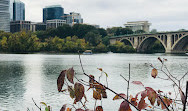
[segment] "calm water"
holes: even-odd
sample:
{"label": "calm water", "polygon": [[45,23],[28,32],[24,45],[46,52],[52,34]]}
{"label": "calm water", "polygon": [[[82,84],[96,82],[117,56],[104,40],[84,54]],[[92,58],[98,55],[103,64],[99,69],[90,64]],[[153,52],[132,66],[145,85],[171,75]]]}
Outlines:
{"label": "calm water", "polygon": [[[88,81],[88,78],[80,74],[82,73],[78,57],[78,55],[58,55],[36,54],[0,54],[0,111],[2,110],[17,111],[15,110],[26,111],[28,107],[31,110],[37,110],[37,109],[32,101],[32,97],[38,105],[43,101],[52,107],[53,111],[58,111],[63,104],[73,103],[73,100],[68,96],[61,93],[58,93],[57,88],[56,81],[59,74],[62,70],[72,67],[76,70],[78,78],[81,78]],[[155,54],[95,54],[93,55],[83,55],[81,56],[84,68],[86,73],[95,75],[97,79],[101,75],[97,68],[103,68],[104,71],[108,73],[108,86],[112,89],[120,93],[126,93],[126,89],[127,83],[120,76],[120,74],[127,78],[128,76],[128,64],[131,63],[131,80],[138,80],[143,82],[145,86],[151,86],[156,90],[160,89],[166,92],[172,90],[172,86],[171,82],[157,79],[153,79],[150,75],[152,68],[144,63],[151,63],[158,68],[161,66],[157,58],[158,57],[169,59],[166,64],[170,70],[172,74],[178,77],[184,74],[188,71],[188,55],[177,55]],[[114,96],[111,92],[107,92],[108,96],[108,99],[104,99],[102,103],[104,109],[110,111],[117,110],[122,100],[115,101],[111,101]],[[94,100],[90,98],[92,98],[92,91],[87,91],[86,94],[89,101],[87,104],[88,108],[92,109],[94,105]],[[144,88],[130,84],[130,92],[133,96]],[[105,76],[104,74],[102,80],[105,84]],[[160,71],[159,74],[162,78],[164,76]],[[99,105],[102,104],[98,100],[97,104]],[[76,107],[82,106],[79,103]],[[187,76],[184,81],[188,80]],[[85,89],[87,90],[87,86]]]}

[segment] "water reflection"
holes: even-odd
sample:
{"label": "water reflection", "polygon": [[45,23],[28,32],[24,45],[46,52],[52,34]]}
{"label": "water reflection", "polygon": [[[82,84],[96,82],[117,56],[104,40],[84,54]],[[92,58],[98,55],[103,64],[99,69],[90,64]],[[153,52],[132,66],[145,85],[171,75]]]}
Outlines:
{"label": "water reflection", "polygon": [[[21,104],[24,109],[24,107],[33,108],[34,106],[34,103],[32,102],[32,98],[36,101],[34,102],[40,103],[41,99],[41,96],[43,92],[41,91],[43,91],[42,86],[44,79],[43,81],[44,76],[42,68],[43,66],[43,60],[42,56],[38,55],[27,55],[23,57],[24,73],[25,73],[24,78],[25,80],[22,82],[25,84],[24,89],[26,90],[24,94],[23,101],[24,101],[23,103],[25,104]],[[32,103],[33,105],[31,105]]]}

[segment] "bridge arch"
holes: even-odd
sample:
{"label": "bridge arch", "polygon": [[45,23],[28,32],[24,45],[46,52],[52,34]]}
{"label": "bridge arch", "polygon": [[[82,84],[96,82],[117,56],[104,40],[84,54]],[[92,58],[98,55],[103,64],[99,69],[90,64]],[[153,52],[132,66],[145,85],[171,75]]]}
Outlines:
{"label": "bridge arch", "polygon": [[145,50],[149,49],[147,48],[151,46],[151,44],[152,44],[157,40],[161,41],[160,42],[163,46],[165,50],[165,52],[167,48],[165,42],[164,43],[161,39],[167,38],[164,36],[159,38],[158,36],[150,36],[152,37],[147,37],[140,42],[137,48],[138,52],[145,52]]}
{"label": "bridge arch", "polygon": [[172,51],[181,51],[179,52],[183,51],[181,52],[188,51],[188,35],[184,35],[182,36],[183,35],[179,36],[179,39],[175,41],[173,45],[172,46]]}
{"label": "bridge arch", "polygon": [[[129,39],[125,38],[121,39],[120,42],[123,42],[124,40],[128,41],[131,45],[133,48],[134,46],[133,42]],[[134,42],[134,37],[133,40]]]}

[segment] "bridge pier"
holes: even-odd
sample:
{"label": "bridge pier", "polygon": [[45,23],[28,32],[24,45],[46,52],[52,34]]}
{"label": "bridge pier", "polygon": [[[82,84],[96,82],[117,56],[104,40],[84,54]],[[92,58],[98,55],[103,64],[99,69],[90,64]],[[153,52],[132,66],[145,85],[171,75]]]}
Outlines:
{"label": "bridge pier", "polygon": [[167,45],[165,51],[165,53],[172,53],[172,41],[171,43],[172,39],[171,34],[167,34]]}

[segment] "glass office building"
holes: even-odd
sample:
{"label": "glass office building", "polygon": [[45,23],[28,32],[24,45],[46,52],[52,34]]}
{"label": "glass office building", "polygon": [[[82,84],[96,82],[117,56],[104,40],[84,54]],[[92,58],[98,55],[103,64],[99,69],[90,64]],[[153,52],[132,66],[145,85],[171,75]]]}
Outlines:
{"label": "glass office building", "polygon": [[18,21],[25,20],[25,4],[19,0],[14,0],[13,5],[13,21]]}
{"label": "glass office building", "polygon": [[0,0],[0,30],[7,32],[10,32],[10,19],[9,4],[9,0]]}
{"label": "glass office building", "polygon": [[59,5],[52,5],[54,6],[50,6],[43,8],[43,21],[45,24],[47,20],[59,19],[63,19],[64,11],[64,9]]}

